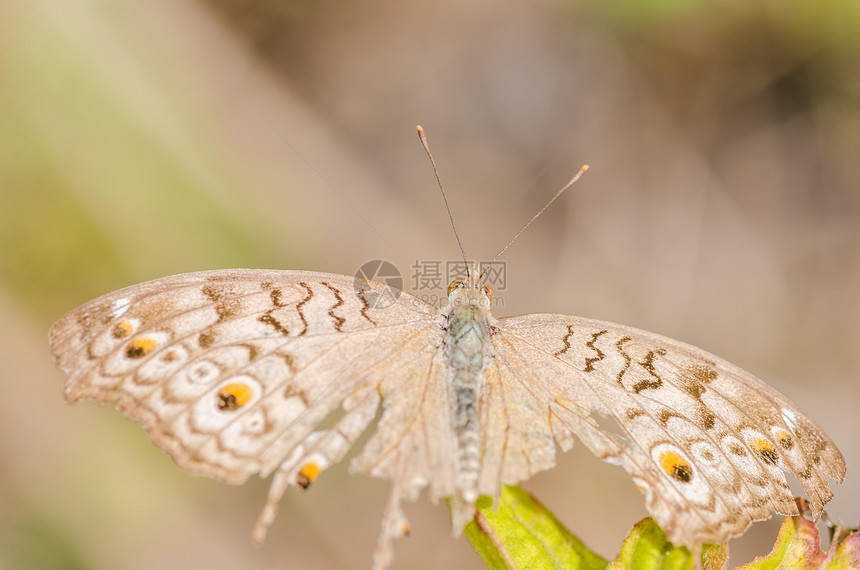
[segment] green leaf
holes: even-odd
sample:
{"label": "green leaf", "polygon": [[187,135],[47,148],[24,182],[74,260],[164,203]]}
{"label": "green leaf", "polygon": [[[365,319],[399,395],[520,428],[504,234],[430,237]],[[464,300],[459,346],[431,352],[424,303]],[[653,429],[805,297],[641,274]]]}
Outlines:
{"label": "green leaf", "polygon": [[[557,520],[554,515],[528,493],[517,487],[504,487],[496,507],[488,497],[481,497],[476,506],[476,514],[465,530],[468,539],[491,570],[555,569],[578,570],[692,570],[694,557],[687,547],[675,547],[653,519],[647,517],[635,525],[623,543],[619,555],[611,564],[590,550]],[[826,553],[821,551],[819,534],[814,524],[803,516],[785,518],[771,554],[739,567],[735,570],[765,570],[790,568],[804,570],[847,570],[860,568],[860,531],[836,525],[830,547]],[[700,566],[701,570],[726,570],[728,546],[704,544],[701,549]]]}
{"label": "green leaf", "polygon": [[497,507],[493,508],[491,500],[484,496],[477,502],[477,510],[474,520],[467,525],[465,533],[475,549],[484,559],[488,567],[494,570],[548,569],[593,570],[603,570],[607,565],[607,561],[588,549],[557,520],[552,513],[521,488],[505,486],[502,490]]}
{"label": "green leaf", "polygon": [[[650,516],[636,524],[622,545],[620,553],[607,570],[687,570],[693,568],[693,554],[685,547],[674,547],[665,533]],[[725,545],[706,545],[702,545],[701,558],[701,567],[705,570],[721,570],[726,569],[727,549]]]}

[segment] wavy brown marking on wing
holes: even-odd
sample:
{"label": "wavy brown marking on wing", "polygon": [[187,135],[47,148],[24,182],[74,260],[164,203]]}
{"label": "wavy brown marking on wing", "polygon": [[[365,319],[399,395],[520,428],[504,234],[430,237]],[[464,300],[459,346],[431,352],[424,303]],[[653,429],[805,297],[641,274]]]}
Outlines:
{"label": "wavy brown marking on wing", "polygon": [[693,378],[688,377],[682,374],[678,379],[678,384],[682,390],[697,401],[701,402],[701,397],[707,390],[700,382]]}
{"label": "wavy brown marking on wing", "polygon": [[[376,326],[377,324],[374,320],[370,318],[367,312],[370,308],[369,302],[366,297],[367,289],[359,288],[356,292],[358,297],[362,300],[362,307],[360,313],[367,321]],[[372,282],[365,280],[363,280],[365,283],[372,284]]]}
{"label": "wavy brown marking on wing", "polygon": [[659,413],[657,418],[661,425],[665,428],[671,418],[677,418],[687,422],[687,419],[682,415],[667,409],[664,409]]}
{"label": "wavy brown marking on wing", "polygon": [[201,292],[215,304],[215,310],[218,317],[218,322],[224,321],[237,315],[241,310],[241,304],[237,298],[229,295],[229,292],[208,283],[201,288]]}
{"label": "wavy brown marking on wing", "polygon": [[709,410],[703,406],[699,411],[700,426],[706,430],[709,430],[714,428],[716,422],[716,418],[714,414]]}
{"label": "wavy brown marking on wing", "polygon": [[632,388],[633,392],[638,394],[640,392],[647,389],[655,389],[660,388],[663,384],[663,380],[657,373],[654,364],[654,360],[656,356],[665,356],[666,350],[662,348],[648,351],[644,359],[639,363],[655,380],[645,379],[635,384]]}
{"label": "wavy brown marking on wing", "polygon": [[260,348],[257,346],[249,342],[238,345],[248,349],[249,353],[248,361],[252,362],[256,360],[260,353]]}
{"label": "wavy brown marking on wing", "polygon": [[606,329],[593,333],[592,338],[586,345],[597,353],[597,357],[586,358],[586,365],[584,371],[586,372],[590,372],[594,370],[594,364],[602,361],[605,357],[605,353],[600,350],[595,344],[599,337],[609,332]]}
{"label": "wavy brown marking on wing", "polygon": [[285,326],[272,315],[273,309],[271,309],[258,317],[258,321],[274,328],[278,332],[284,336],[290,336],[289,331]]}
{"label": "wavy brown marking on wing", "polygon": [[202,332],[198,338],[198,344],[200,347],[205,349],[213,345],[215,341],[215,336],[214,332]]}
{"label": "wavy brown marking on wing", "polygon": [[294,384],[288,384],[286,388],[283,393],[283,397],[287,399],[294,397],[299,397],[307,409],[311,402],[306,392],[297,388]]}
{"label": "wavy brown marking on wing", "polygon": [[633,339],[628,336],[624,336],[615,343],[616,348],[623,358],[625,362],[624,366],[618,373],[616,377],[618,384],[623,387],[623,377],[629,368],[632,360],[630,356],[623,349],[624,344],[631,341]]}
{"label": "wavy brown marking on wing", "polygon": [[[273,316],[273,312],[277,309],[285,306],[282,301],[282,293],[280,289],[271,289],[269,294],[273,307],[260,316],[257,320],[262,323],[272,326],[275,330],[285,336],[289,336],[289,330],[277,319]],[[307,324],[305,321],[305,328],[307,328]],[[305,319],[302,317],[303,323]]]}
{"label": "wavy brown marking on wing", "polygon": [[295,358],[293,354],[289,352],[283,351],[281,349],[277,349],[273,354],[281,358],[285,363],[288,368],[292,374],[295,374],[296,370]]}
{"label": "wavy brown marking on wing", "polygon": [[[573,334],[573,325],[568,325],[566,335],[562,339],[564,344],[563,348],[555,353],[554,356],[558,357],[568,351],[571,347],[569,339]],[[590,371],[587,363],[586,371]]]}
{"label": "wavy brown marking on wing", "polygon": [[285,306],[282,301],[282,289],[272,289],[270,292],[270,298],[274,306],[279,308]]}
{"label": "wavy brown marking on wing", "polygon": [[718,375],[715,369],[705,365],[698,364],[681,369],[678,379],[678,383],[682,390],[700,403],[702,395],[707,391],[706,385],[710,384]]}
{"label": "wavy brown marking on wing", "polygon": [[219,322],[222,322],[236,316],[241,310],[241,303],[236,299],[230,299],[214,306],[219,318]]}
{"label": "wavy brown marking on wing", "polygon": [[709,384],[717,378],[718,374],[715,368],[716,364],[707,360],[707,365],[694,365],[689,367],[688,371],[691,376],[703,384]]}
{"label": "wavy brown marking on wing", "polygon": [[303,324],[303,329],[298,336],[302,336],[306,334],[308,329],[308,322],[302,310],[304,305],[310,301],[314,296],[313,290],[311,288],[306,282],[300,282],[297,284],[306,290],[307,294],[302,300],[297,303],[296,309]]}
{"label": "wavy brown marking on wing", "polygon": [[324,281],[320,283],[328,288],[334,295],[337,303],[330,308],[328,314],[334,321],[335,328],[338,332],[342,332],[342,327],[346,320],[345,318],[335,314],[336,309],[344,305],[344,301],[339,290],[331,285],[327,282]]}
{"label": "wavy brown marking on wing", "polygon": [[646,415],[645,411],[639,408],[627,408],[625,416],[626,414],[627,419],[631,421],[640,416]]}

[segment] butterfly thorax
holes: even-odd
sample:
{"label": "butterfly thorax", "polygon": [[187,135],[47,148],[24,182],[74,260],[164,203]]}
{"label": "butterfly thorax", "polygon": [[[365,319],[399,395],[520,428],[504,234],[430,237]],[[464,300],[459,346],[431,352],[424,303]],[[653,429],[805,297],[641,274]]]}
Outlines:
{"label": "butterfly thorax", "polygon": [[489,328],[492,317],[489,308],[489,298],[485,291],[465,283],[452,283],[448,299],[445,345],[448,367],[451,428],[457,443],[457,455],[455,459],[455,483],[462,499],[472,504],[477,498],[481,453],[478,404],[483,390],[483,379],[489,343]]}

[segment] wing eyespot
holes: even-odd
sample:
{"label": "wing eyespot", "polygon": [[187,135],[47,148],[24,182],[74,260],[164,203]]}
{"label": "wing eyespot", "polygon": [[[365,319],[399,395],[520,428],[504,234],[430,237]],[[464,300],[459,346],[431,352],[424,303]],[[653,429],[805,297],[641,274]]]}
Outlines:
{"label": "wing eyespot", "polygon": [[134,359],[141,358],[152,352],[158,345],[158,341],[156,339],[149,337],[140,337],[133,340],[126,349],[125,353],[128,358]]}
{"label": "wing eyespot", "polygon": [[219,410],[229,412],[237,410],[243,407],[249,403],[253,396],[253,390],[250,385],[244,382],[231,382],[222,387],[217,394],[217,406]]}
{"label": "wing eyespot", "polygon": [[660,465],[665,472],[676,480],[683,483],[689,483],[693,477],[693,469],[689,462],[676,452],[667,450],[660,453]]}

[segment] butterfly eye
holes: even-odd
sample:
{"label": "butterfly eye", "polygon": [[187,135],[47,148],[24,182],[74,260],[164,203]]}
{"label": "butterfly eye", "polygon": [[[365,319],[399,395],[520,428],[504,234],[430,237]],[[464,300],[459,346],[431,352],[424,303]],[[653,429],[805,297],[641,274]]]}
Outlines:
{"label": "butterfly eye", "polygon": [[483,293],[487,297],[490,302],[492,302],[494,297],[494,292],[491,286],[487,284],[483,284],[485,285],[482,285],[481,289]]}
{"label": "butterfly eye", "polygon": [[447,291],[447,295],[450,295],[453,291],[461,286],[463,282],[463,279],[454,279],[449,285]]}

